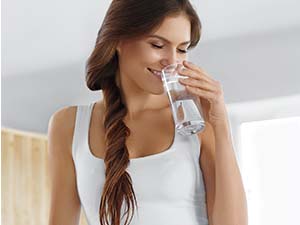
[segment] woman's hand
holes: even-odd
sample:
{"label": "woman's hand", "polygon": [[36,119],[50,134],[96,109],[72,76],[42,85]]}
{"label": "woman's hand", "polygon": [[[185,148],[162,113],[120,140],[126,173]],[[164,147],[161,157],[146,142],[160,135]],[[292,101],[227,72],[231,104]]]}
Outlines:
{"label": "woman's hand", "polygon": [[221,123],[227,123],[228,120],[226,108],[224,100],[222,87],[220,82],[211,78],[205,71],[194,64],[190,62],[183,61],[183,65],[187,68],[184,68],[178,72],[181,75],[188,76],[188,78],[183,79],[179,79],[180,83],[186,86],[187,91],[192,94],[198,96],[202,107],[204,119],[206,121],[213,125]]}

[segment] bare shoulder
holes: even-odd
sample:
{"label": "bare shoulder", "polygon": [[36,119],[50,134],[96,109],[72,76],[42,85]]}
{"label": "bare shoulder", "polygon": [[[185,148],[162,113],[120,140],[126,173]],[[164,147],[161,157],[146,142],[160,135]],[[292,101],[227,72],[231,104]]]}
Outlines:
{"label": "bare shoulder", "polygon": [[74,133],[76,114],[77,106],[67,106],[58,110],[53,113],[49,120],[48,127],[48,139],[53,140],[53,138],[55,139],[59,139],[56,141],[61,141],[64,146],[68,148],[65,149],[71,150],[73,138],[73,131]]}
{"label": "bare shoulder", "polygon": [[215,140],[213,127],[212,126],[209,122],[205,122],[205,127],[203,131],[198,133],[197,134],[198,138],[201,143],[201,149],[204,148],[211,148],[214,143]]}
{"label": "bare shoulder", "polygon": [[205,128],[202,132],[198,133],[198,137],[201,143],[200,150],[199,148],[200,153],[199,160],[199,164],[202,169],[208,171],[214,169],[215,165],[215,159],[216,155],[215,150],[215,137],[213,127],[210,123],[206,122]]}
{"label": "bare shoulder", "polygon": [[76,115],[76,106],[70,106],[57,110],[50,118],[48,128],[48,157],[51,189],[50,208],[50,212],[48,224],[50,225],[59,224],[64,224],[77,225],[80,218],[80,213],[81,207],[76,184],[76,178],[75,167],[73,162],[71,153],[72,145],[72,139]]}

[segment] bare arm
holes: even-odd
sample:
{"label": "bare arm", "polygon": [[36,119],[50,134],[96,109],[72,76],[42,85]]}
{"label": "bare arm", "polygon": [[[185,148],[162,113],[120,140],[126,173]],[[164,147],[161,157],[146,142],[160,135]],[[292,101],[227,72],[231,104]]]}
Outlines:
{"label": "bare arm", "polygon": [[215,163],[216,177],[215,198],[213,214],[212,216],[214,225],[220,225],[218,224],[227,225],[247,225],[248,223],[247,205],[246,196],[240,172],[234,151],[233,146],[229,124],[229,122],[212,126],[215,136]]}
{"label": "bare arm", "polygon": [[76,111],[76,107],[67,107],[55,112],[50,118],[48,126],[48,155],[51,186],[51,203],[50,208],[49,225],[78,225],[80,217],[80,212],[81,208],[76,185],[75,169],[73,163],[71,151]]}
{"label": "bare arm", "polygon": [[202,140],[201,151],[200,164],[203,172],[205,183],[207,198],[208,219],[210,225],[228,224],[233,225],[248,225],[247,205],[245,193],[240,173],[235,156],[231,139],[230,129],[228,124],[223,124],[216,126],[212,126],[208,122],[205,131],[199,134]]}

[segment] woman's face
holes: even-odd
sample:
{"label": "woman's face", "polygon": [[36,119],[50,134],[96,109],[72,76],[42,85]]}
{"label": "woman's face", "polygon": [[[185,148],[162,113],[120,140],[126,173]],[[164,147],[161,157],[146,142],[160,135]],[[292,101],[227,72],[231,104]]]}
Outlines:
{"label": "woman's face", "polygon": [[187,58],[187,49],[190,43],[190,39],[191,25],[189,20],[184,14],[173,17],[169,17],[165,18],[161,25],[154,31],[138,39],[119,42],[118,48],[117,48],[119,59],[119,66],[122,86],[126,85],[126,88],[137,88],[153,94],[161,94],[164,92],[162,80],[150,70],[161,71],[166,66],[177,62],[181,62]]}

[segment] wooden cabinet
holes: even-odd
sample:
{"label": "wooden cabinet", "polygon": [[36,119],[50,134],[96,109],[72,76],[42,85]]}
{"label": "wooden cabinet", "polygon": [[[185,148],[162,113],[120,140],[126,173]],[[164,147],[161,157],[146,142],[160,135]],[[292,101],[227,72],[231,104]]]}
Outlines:
{"label": "wooden cabinet", "polygon": [[[2,203],[1,201],[2,225],[48,225],[50,204],[50,182],[47,157],[48,153],[47,148],[47,136],[39,134],[20,131],[6,128],[2,128],[1,135],[1,185]],[[80,225],[87,225],[87,223],[82,209],[81,214]]]}

